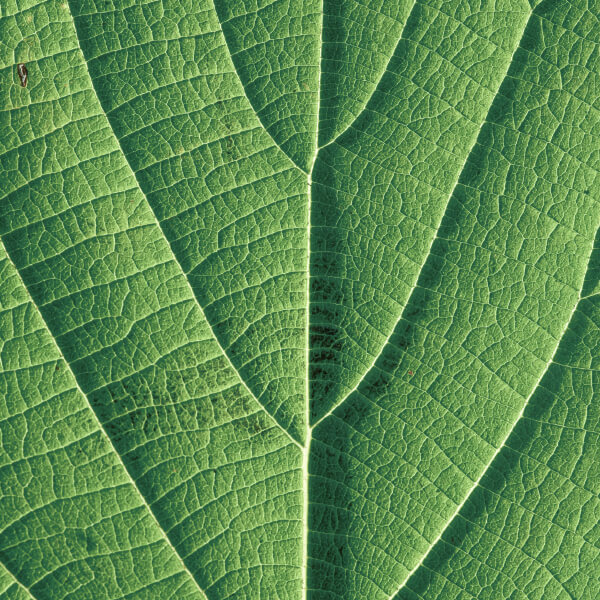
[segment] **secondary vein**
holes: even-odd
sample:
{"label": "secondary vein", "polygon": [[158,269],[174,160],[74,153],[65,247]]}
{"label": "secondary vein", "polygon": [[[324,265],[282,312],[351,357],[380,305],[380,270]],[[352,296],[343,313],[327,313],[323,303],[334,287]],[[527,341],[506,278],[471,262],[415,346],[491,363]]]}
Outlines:
{"label": "secondary vein", "polygon": [[230,357],[224,349],[204,311],[193,289],[189,280],[189,276],[183,269],[174,252],[170,241],[166,235],[164,230],[157,216],[141,186],[136,172],[132,167],[128,157],[124,151],[119,137],[117,136],[112,124],[105,110],[100,101],[100,98],[81,47],[79,31],[76,22],[71,13],[72,18],[79,50],[83,59],[90,82],[100,108],[111,130],[112,135],[117,142],[135,180],[140,193],[145,200],[156,225],[166,241],[171,252],[171,257],[174,263],[178,266],[184,277],[190,296],[198,308],[202,316],[206,322],[211,334],[230,367],[236,375],[246,391],[276,425],[296,446],[301,447],[301,445],[275,418],[260,401],[250,388],[233,363]]}
{"label": "secondary vein", "polygon": [[[554,364],[554,359],[560,347],[560,343],[569,327],[577,310],[584,298],[580,297],[573,308],[559,337],[551,357],[548,361],[534,385],[532,391],[523,404],[521,409],[515,420],[514,424],[493,454],[487,464],[466,494],[462,502],[456,508],[445,525],[440,531],[429,547],[424,553],[421,559],[408,574],[394,593],[390,595],[389,600],[393,600],[396,596],[407,584],[410,579],[424,563],[428,556],[454,521],[463,507],[468,501],[495,460],[506,444],[515,427],[523,417],[525,411],[531,399],[537,391],[543,379],[551,365]],[[592,248],[588,257],[588,266],[589,268],[590,259],[594,250]]]}
{"label": "secondary vein", "polygon": [[20,273],[13,261],[0,235],[0,244],[5,253],[10,264],[14,270],[23,288],[26,292],[35,310],[44,324],[55,347],[59,356],[66,366],[74,381],[77,390],[86,401],[99,431],[104,438],[122,466],[129,479],[131,485],[138,495],[143,505],[147,510],[168,546],[169,546],[180,563],[183,570],[194,583],[205,600],[208,600],[206,594],[188,568],[180,554],[176,550],[167,533],[160,524],[156,515],[132,477],[110,437],[102,425],[89,399],[80,386],[77,378],[69,362],[52,334],[49,326],[31,293],[29,289],[24,282]]}
{"label": "secondary vein", "polygon": [[[24,591],[32,600],[37,600],[29,588],[19,580],[16,576],[7,566],[4,562],[0,560],[0,566],[14,582],[13,585],[15,585],[20,589]],[[2,595],[3,594],[10,589],[12,585],[10,585],[2,591]]]}
{"label": "secondary vein", "polygon": [[[444,215],[440,220],[438,226],[433,235],[418,272],[407,296],[407,300],[389,334],[382,345],[380,350],[375,356],[372,361],[354,387],[313,424],[313,430],[326,419],[337,409],[347,401],[359,388],[373,370],[377,362],[387,347],[397,327],[404,317],[406,311],[417,288],[420,275],[431,254],[432,249],[437,239],[441,226],[444,222]],[[461,177],[466,166],[477,144],[480,134],[485,124],[489,122],[488,117],[514,59],[515,54],[519,48],[528,24],[533,14],[531,10],[524,25],[519,42],[516,46],[507,65],[504,75],[492,100],[486,116],[481,123],[470,148],[466,154],[464,162],[458,170],[457,178],[447,198],[446,206],[446,210],[460,182]]]}
{"label": "secondary vein", "polygon": [[[417,0],[414,0],[413,4],[404,23],[397,42],[392,52],[388,61],[379,78],[374,85],[371,94],[366,98],[360,111],[356,115],[341,132],[328,142],[319,148],[318,150],[328,147],[338,141],[341,136],[353,126],[365,111],[380,85],[382,80],[387,72],[391,63],[402,40],[406,26],[417,4]],[[320,78],[321,69],[319,71],[319,76]]]}

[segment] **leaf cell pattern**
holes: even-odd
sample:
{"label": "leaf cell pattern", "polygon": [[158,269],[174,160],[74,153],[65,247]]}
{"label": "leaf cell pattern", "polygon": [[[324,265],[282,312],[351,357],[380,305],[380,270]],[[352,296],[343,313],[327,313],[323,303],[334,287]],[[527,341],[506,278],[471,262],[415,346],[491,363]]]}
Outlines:
{"label": "leaf cell pattern", "polygon": [[[595,0],[309,0],[2,0],[0,15],[0,598],[10,600],[310,600],[594,600],[600,598],[600,235],[600,3]],[[19,80],[18,64],[27,66],[27,86]]]}

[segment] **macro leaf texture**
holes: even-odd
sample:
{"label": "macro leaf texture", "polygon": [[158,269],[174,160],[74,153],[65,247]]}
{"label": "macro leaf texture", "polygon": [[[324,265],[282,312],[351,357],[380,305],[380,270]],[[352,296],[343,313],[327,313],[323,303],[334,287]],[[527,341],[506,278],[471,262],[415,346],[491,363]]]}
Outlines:
{"label": "macro leaf texture", "polygon": [[0,0],[0,598],[4,600],[600,600],[600,0]]}

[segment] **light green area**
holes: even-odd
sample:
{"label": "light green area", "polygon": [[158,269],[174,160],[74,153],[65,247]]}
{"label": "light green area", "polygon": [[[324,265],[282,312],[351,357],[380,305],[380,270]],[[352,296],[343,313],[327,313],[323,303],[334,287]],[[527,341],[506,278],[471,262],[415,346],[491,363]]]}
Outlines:
{"label": "light green area", "polygon": [[[314,0],[4,0],[0,16],[0,600],[464,600],[597,600],[600,596],[600,264],[600,3],[592,0],[526,2],[522,0]],[[27,88],[16,77],[19,61],[28,65]]]}
{"label": "light green area", "polygon": [[600,408],[597,400],[600,314],[599,296],[595,295],[580,301],[560,348],[523,416],[477,489],[445,532],[440,543],[395,599],[410,600],[433,598],[455,599],[508,598],[518,600],[597,599],[600,592],[600,501],[597,482],[600,475]]}

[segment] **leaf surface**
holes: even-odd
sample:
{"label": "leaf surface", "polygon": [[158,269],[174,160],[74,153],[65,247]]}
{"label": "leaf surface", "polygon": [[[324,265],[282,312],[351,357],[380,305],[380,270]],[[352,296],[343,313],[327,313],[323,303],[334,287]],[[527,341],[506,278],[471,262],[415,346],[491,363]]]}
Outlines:
{"label": "leaf surface", "polygon": [[[599,87],[600,6],[595,2],[437,0],[357,2],[137,0],[7,0],[0,8],[0,582],[0,597],[20,599],[345,599],[406,600],[597,599],[600,580],[600,437],[597,371],[600,320]],[[29,85],[21,87],[15,65],[27,63]]]}

